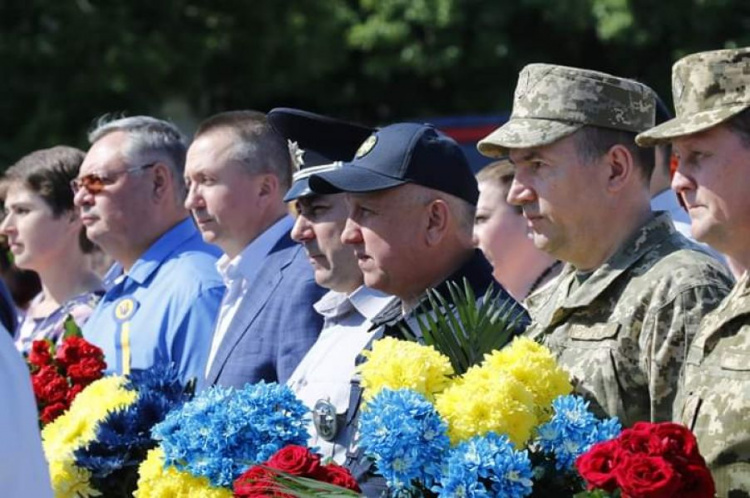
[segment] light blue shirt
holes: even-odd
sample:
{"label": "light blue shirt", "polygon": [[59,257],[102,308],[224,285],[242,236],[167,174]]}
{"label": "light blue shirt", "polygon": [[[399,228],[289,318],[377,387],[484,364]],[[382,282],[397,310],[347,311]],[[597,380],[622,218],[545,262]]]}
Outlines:
{"label": "light blue shirt", "polygon": [[124,374],[134,370],[146,369],[153,365],[174,362],[184,381],[202,378],[212,339],[212,332],[225,287],[214,265],[221,251],[205,243],[189,217],[165,233],[137,260],[128,273],[123,274],[121,265],[115,265],[104,280],[112,283],[82,330],[85,338],[103,349],[108,373]]}

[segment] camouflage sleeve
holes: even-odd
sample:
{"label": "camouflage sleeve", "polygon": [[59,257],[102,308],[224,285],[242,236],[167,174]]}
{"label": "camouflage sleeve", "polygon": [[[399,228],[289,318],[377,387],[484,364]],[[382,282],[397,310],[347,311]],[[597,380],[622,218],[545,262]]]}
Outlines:
{"label": "camouflage sleeve", "polygon": [[645,317],[643,328],[640,337],[640,362],[642,371],[646,373],[650,398],[651,420],[655,422],[671,421],[674,401],[682,368],[689,346],[697,332],[701,319],[718,305],[730,290],[724,285],[714,284],[690,287],[678,293],[676,297]]}

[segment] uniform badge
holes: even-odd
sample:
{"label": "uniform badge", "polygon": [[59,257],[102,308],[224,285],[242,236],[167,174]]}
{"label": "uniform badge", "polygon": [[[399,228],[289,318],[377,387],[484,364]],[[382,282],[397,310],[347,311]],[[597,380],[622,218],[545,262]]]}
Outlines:
{"label": "uniform badge", "polygon": [[131,318],[139,306],[138,302],[131,297],[123,297],[115,303],[114,308],[114,316],[117,322],[120,323],[127,321]]}
{"label": "uniform badge", "polygon": [[370,152],[377,143],[377,136],[373,134],[366,139],[360,146],[355,154],[355,158],[360,158],[364,156]]}
{"label": "uniform badge", "polygon": [[299,171],[304,165],[304,158],[305,150],[299,147],[298,143],[287,139],[287,143],[289,150],[290,155],[292,159],[293,166],[295,171]]}
{"label": "uniform badge", "polygon": [[316,403],[312,411],[312,416],[315,428],[319,436],[324,440],[329,442],[334,440],[339,429],[336,410],[335,406],[329,401],[324,399],[320,399]]}

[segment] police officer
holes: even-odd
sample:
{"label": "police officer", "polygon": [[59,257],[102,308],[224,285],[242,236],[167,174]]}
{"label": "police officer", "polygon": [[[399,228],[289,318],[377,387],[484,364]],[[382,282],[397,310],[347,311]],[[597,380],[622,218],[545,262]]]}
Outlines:
{"label": "police officer", "polygon": [[[671,142],[680,161],[671,186],[683,199],[691,217],[692,232],[696,239],[709,244],[746,268],[750,262],[750,142],[750,47],[693,54],[678,61],[673,68],[673,95],[678,117],[637,136],[638,145],[648,146]],[[702,321],[699,331],[688,352],[680,389],[675,405],[675,420],[688,426],[697,436],[699,447],[713,474],[718,496],[750,496],[750,285],[746,270],[728,297]]]}

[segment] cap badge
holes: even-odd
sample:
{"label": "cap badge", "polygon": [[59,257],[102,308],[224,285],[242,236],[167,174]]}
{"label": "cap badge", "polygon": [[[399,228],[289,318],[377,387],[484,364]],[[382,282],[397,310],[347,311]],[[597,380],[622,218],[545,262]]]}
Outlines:
{"label": "cap badge", "polygon": [[360,158],[364,156],[370,152],[376,144],[377,140],[377,135],[371,135],[364,141],[358,149],[355,155],[355,158]]}
{"label": "cap badge", "polygon": [[305,151],[299,147],[298,143],[288,140],[288,145],[289,151],[295,171],[299,171],[304,165],[304,157]]}

